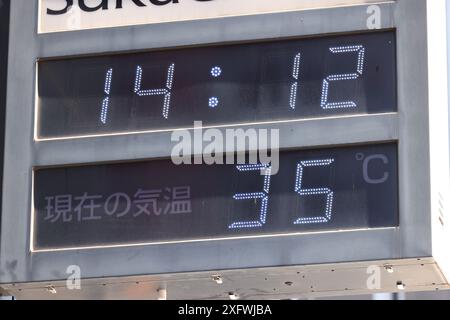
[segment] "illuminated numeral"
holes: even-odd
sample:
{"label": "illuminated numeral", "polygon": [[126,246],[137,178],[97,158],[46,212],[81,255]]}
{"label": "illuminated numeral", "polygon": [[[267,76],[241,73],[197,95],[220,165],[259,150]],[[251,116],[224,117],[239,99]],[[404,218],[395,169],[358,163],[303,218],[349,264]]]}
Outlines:
{"label": "illuminated numeral", "polygon": [[332,216],[332,210],[333,206],[334,194],[332,190],[327,188],[303,189],[303,176],[305,168],[312,167],[326,166],[330,166],[334,161],[334,159],[328,159],[324,160],[303,161],[298,164],[297,168],[297,172],[295,190],[300,196],[307,196],[326,195],[326,206],[324,215],[315,217],[307,218],[300,218],[295,221],[294,224],[313,224],[326,223],[330,221]]}
{"label": "illuminated numeral", "polygon": [[298,84],[299,76],[300,72],[301,58],[301,54],[299,53],[295,56],[294,60],[293,71],[293,77],[295,80],[292,85],[291,87],[290,98],[290,105],[291,109],[295,109],[296,107],[297,98]]}
{"label": "illuminated numeral", "polygon": [[162,114],[165,119],[168,119],[170,108],[171,94],[171,90],[173,85],[175,66],[175,64],[171,64],[168,69],[167,78],[165,88],[153,89],[149,89],[143,90],[141,89],[142,83],[143,70],[141,66],[138,66],[136,72],[136,76],[134,89],[135,93],[139,96],[153,96],[164,95],[164,101],[163,110]]}
{"label": "illuminated numeral", "polygon": [[236,200],[252,200],[261,199],[261,205],[259,215],[259,219],[252,221],[245,221],[235,222],[230,225],[228,229],[254,228],[262,227],[266,222],[267,213],[268,207],[270,186],[271,180],[271,166],[269,165],[259,164],[261,165],[247,165],[237,166],[237,169],[241,172],[257,171],[260,172],[263,170],[264,174],[264,185],[263,192],[255,193],[236,194],[233,198]]}
{"label": "illuminated numeral", "polygon": [[330,48],[330,50],[333,54],[337,54],[357,52],[358,53],[357,64],[357,69],[356,73],[342,74],[335,75],[331,75],[324,79],[323,84],[321,102],[321,107],[324,109],[356,108],[357,106],[356,102],[352,101],[336,102],[329,102],[328,99],[330,86],[330,82],[339,81],[343,81],[354,80],[358,78],[363,74],[364,66],[365,54],[365,50],[364,46],[360,45],[353,46],[347,46]]}
{"label": "illuminated numeral", "polygon": [[106,72],[104,88],[104,92],[107,96],[103,99],[100,117],[100,121],[104,124],[106,124],[108,115],[110,101],[110,97],[109,97],[111,89],[112,79],[113,73],[113,69],[111,68]]}

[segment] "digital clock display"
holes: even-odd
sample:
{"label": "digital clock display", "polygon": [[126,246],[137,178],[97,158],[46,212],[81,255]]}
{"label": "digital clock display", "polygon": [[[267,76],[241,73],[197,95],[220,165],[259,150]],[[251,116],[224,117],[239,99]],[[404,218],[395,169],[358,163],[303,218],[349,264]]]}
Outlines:
{"label": "digital clock display", "polygon": [[306,119],[305,118],[393,112],[397,111],[396,92],[396,44],[394,31],[370,33],[232,44],[153,51],[147,52],[40,61],[38,65],[37,138],[44,139],[163,130],[192,127],[195,121],[203,121],[204,126],[228,125]]}
{"label": "digital clock display", "polygon": [[376,145],[314,150],[286,151],[281,153],[279,173],[271,176],[271,167],[265,164],[247,165],[174,165],[170,159],[139,162],[58,168],[36,169],[34,180],[33,246],[35,250],[42,250],[192,241],[293,234],[311,232],[393,227],[399,226],[398,198],[397,144],[380,144]]}

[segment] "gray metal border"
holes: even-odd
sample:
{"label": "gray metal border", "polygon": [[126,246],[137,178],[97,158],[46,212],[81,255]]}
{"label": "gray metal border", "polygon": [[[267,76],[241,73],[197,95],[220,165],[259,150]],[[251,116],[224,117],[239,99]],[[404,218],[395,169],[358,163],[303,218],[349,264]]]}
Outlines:
{"label": "gray metal border", "polygon": [[154,48],[296,36],[325,34],[366,30],[366,5],[220,19],[62,33],[37,35],[37,1],[15,0],[12,4],[10,55],[9,68],[2,237],[0,256],[0,283],[32,282],[64,279],[67,266],[75,264],[81,267],[84,278],[109,277],[132,275],[177,273],[181,272],[285,266],[422,257],[431,257],[430,195],[426,191],[430,183],[429,162],[429,144],[426,29],[426,0],[402,0],[380,4],[383,29],[397,28],[398,76],[399,113],[393,114],[310,120],[279,124],[282,148],[321,146],[374,142],[399,141],[400,185],[400,228],[315,234],[270,238],[162,245],[138,247],[39,253],[30,253],[30,209],[32,205],[32,168],[38,166],[78,164],[168,156],[170,152],[170,133],[150,133],[55,141],[34,142],[35,59],[73,55],[92,54]]}

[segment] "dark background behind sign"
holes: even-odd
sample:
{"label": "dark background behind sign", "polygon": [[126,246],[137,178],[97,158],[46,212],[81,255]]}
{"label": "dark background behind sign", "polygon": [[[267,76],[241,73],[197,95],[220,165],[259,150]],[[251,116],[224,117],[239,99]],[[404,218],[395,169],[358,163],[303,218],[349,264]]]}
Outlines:
{"label": "dark background behind sign", "polygon": [[0,0],[0,234],[1,232],[1,220],[3,179],[4,151],[5,118],[6,110],[7,74],[8,60],[9,27],[10,0]]}
{"label": "dark background behind sign", "polygon": [[[34,197],[35,201],[34,249],[43,249],[179,241],[218,238],[227,238],[313,231],[330,231],[367,228],[398,227],[398,199],[397,146],[393,144],[368,146],[282,152],[279,173],[271,177],[266,223],[260,227],[229,229],[234,222],[259,220],[261,210],[262,199],[234,200],[235,194],[264,192],[264,176],[258,171],[239,172],[235,165],[173,165],[170,159],[131,163],[43,169],[35,171]],[[334,159],[333,164],[304,168],[301,189],[312,189],[329,188],[334,194],[330,221],[325,223],[294,224],[300,218],[325,217],[327,195],[319,195],[312,191],[310,196],[300,195],[295,190],[297,180],[297,168],[299,161]],[[161,190],[158,202],[159,214],[152,213],[135,216],[138,208],[123,197],[125,193],[132,202],[138,189]],[[164,211],[170,201],[173,187],[189,186],[191,192],[192,212],[173,214]],[[82,201],[73,199],[85,195],[97,197],[93,200],[85,201],[81,212],[75,209]],[[383,180],[373,184],[364,179],[364,159],[370,159],[366,174],[372,179]],[[119,201],[106,201],[111,195],[120,193]],[[99,220],[89,220],[92,209]],[[57,204],[54,197],[60,197]]]}
{"label": "dark background behind sign", "polygon": [[[194,121],[203,121],[204,126],[210,126],[345,115],[393,112],[397,111],[396,92],[396,47],[394,31],[284,40],[202,47],[94,57],[41,61],[38,67],[39,120],[38,137],[44,138],[168,129],[192,127]],[[324,79],[330,76],[356,74],[358,65],[358,51],[330,52],[330,48],[344,48],[363,45],[365,51],[362,72],[357,79],[341,79],[329,82],[328,103],[353,101],[357,107],[321,108]],[[170,68],[173,64],[173,79],[170,83],[170,103],[164,108],[165,95],[161,92],[145,95],[145,91],[167,88]],[[136,88],[137,66],[142,68],[141,86]],[[300,58],[297,66],[294,60],[299,53]],[[292,94],[293,85],[297,93]],[[105,114],[102,122],[102,110]]]}

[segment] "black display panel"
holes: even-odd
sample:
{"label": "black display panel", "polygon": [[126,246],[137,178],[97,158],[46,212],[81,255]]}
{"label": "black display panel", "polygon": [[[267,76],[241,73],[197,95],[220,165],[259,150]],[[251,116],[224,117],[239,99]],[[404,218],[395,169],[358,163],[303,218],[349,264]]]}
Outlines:
{"label": "black display panel", "polygon": [[322,231],[331,231],[366,228],[396,227],[399,223],[398,202],[397,146],[393,144],[315,150],[291,151],[281,153],[279,173],[272,176],[265,165],[186,165],[176,166],[169,160],[156,160],[144,162],[43,169],[35,171],[34,190],[35,211],[34,216],[34,250],[131,244],[154,243],[244,237]]}
{"label": "black display panel", "polygon": [[177,49],[139,53],[56,60],[40,61],[38,65],[38,112],[37,137],[43,139],[114,133],[137,132],[192,127],[194,121],[203,121],[203,126],[211,126],[346,115],[396,112],[396,44],[394,31],[373,33],[270,41],[264,42]]}

